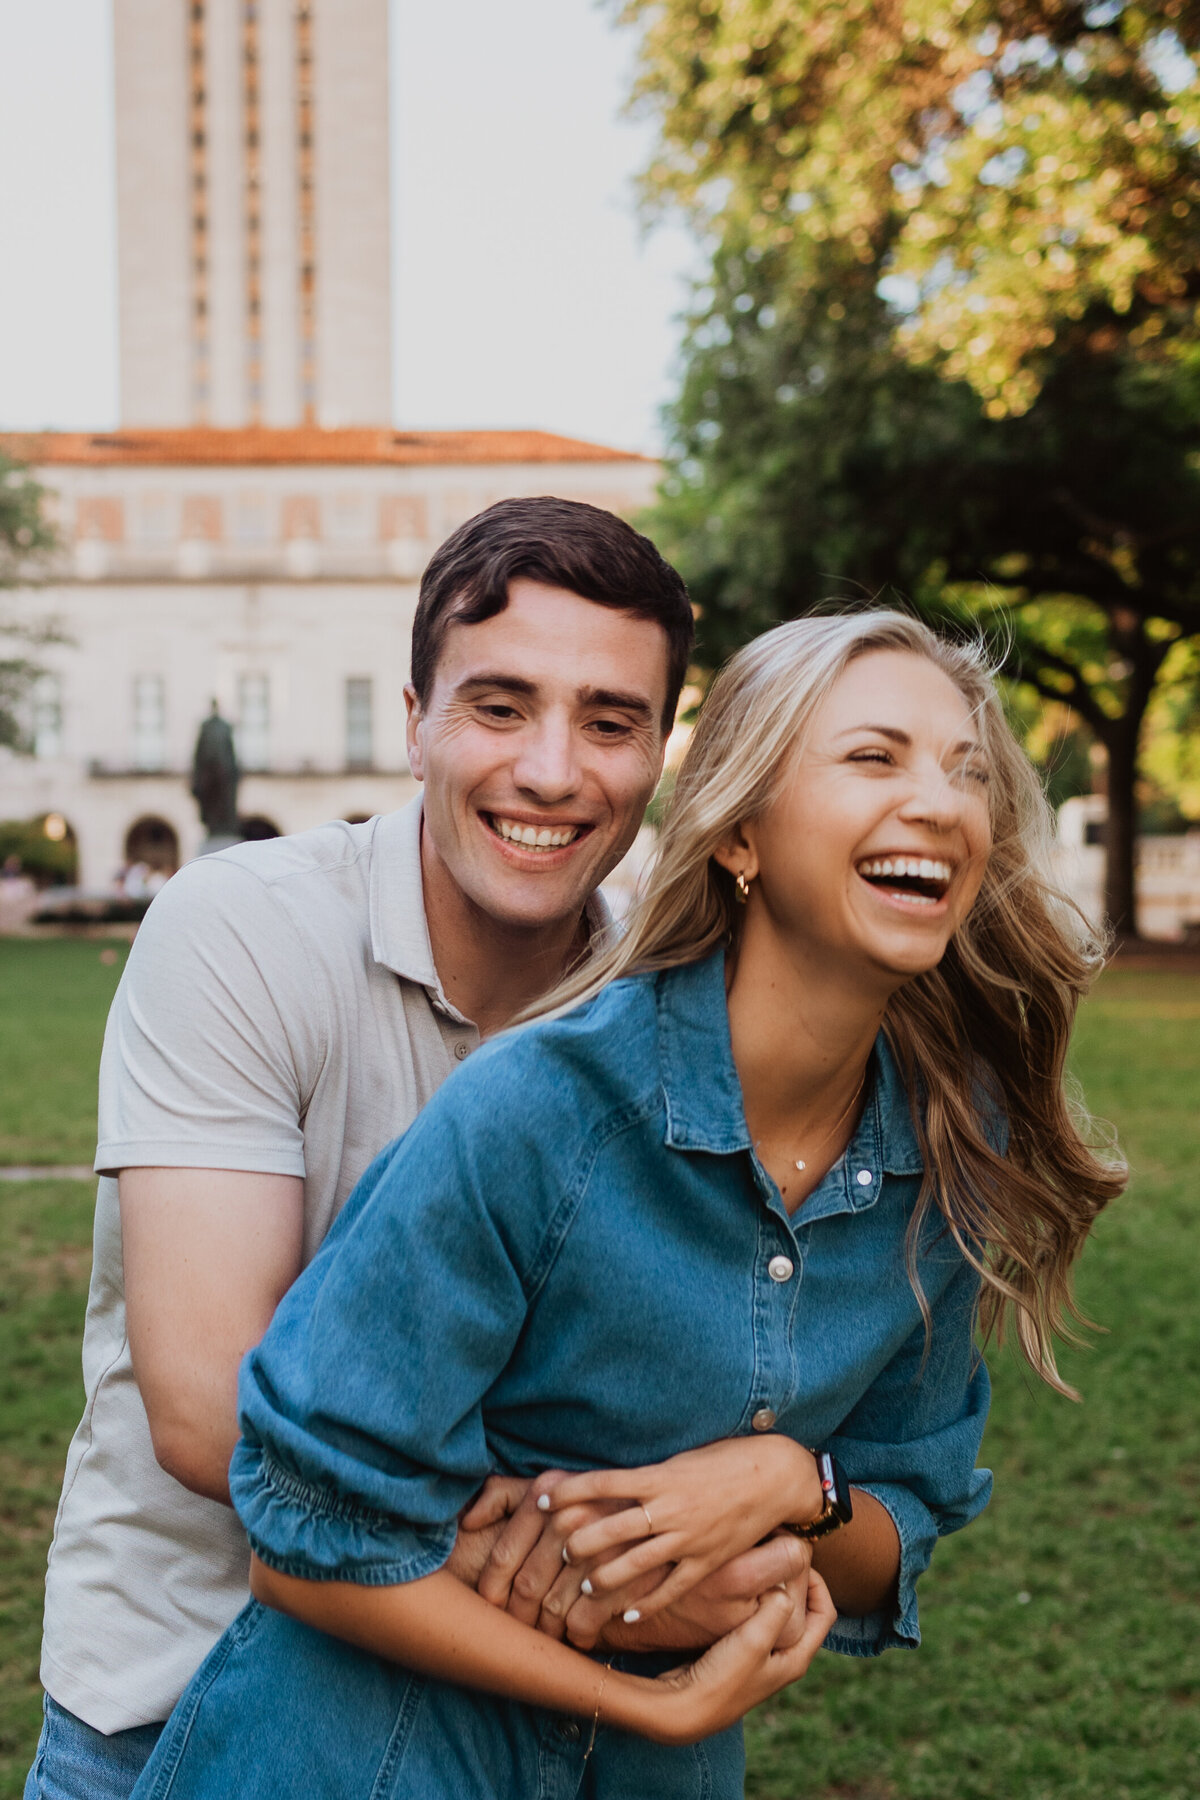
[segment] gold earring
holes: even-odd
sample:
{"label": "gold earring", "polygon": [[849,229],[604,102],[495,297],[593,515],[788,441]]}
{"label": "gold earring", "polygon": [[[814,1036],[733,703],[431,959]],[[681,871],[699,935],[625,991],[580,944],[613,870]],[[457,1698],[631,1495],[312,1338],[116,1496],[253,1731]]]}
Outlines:
{"label": "gold earring", "polygon": [[735,879],[735,888],[739,903],[743,905],[747,904],[750,890],[750,884],[744,871],[739,871]]}

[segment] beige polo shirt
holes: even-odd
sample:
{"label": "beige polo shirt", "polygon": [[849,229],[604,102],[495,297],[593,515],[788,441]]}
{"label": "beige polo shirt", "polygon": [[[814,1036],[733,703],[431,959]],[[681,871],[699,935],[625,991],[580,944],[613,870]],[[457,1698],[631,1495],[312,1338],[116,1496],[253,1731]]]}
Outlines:
{"label": "beige polo shirt", "polygon": [[[360,1175],[383,1146],[408,1126],[435,1089],[478,1042],[478,1032],[445,999],[432,957],[422,898],[419,799],[401,811],[356,826],[338,822],[295,836],[236,848],[189,864],[158,894],[140,930],[108,1019],[101,1069],[94,1258],[83,1349],[86,1408],[70,1447],[48,1568],[42,1682],[54,1699],[103,1733],[165,1719],[194,1670],[247,1599],[248,1547],[232,1510],[185,1490],[157,1466],[127,1347],[116,1171],[133,1166],[216,1168],[299,1175],[305,1183],[304,1261],[310,1259]],[[593,931],[608,917],[598,896],[588,910]]]}

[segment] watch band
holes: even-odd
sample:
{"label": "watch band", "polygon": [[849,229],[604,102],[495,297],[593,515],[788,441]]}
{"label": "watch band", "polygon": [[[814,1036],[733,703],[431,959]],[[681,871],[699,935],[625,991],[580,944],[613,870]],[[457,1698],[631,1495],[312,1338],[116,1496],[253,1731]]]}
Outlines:
{"label": "watch band", "polygon": [[812,1520],[802,1523],[786,1523],[781,1527],[803,1540],[812,1541],[822,1538],[839,1529],[851,1520],[853,1513],[850,1487],[842,1467],[830,1453],[814,1451],[824,1502],[822,1511]]}

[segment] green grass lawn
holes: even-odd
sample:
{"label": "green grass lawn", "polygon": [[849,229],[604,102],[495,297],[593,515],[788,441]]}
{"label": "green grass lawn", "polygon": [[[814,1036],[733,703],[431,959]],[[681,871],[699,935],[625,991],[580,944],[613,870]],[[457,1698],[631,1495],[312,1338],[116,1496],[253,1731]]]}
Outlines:
{"label": "green grass lawn", "polygon": [[90,1164],[95,1147],[96,1072],[106,1013],[128,952],[128,943],[78,939],[0,938],[0,1164]]}
{"label": "green grass lawn", "polygon": [[[1200,1157],[1200,977],[1115,972],[1105,977],[1081,1019],[1075,1062],[1094,1110],[1116,1122],[1135,1171],[1130,1193],[1103,1218],[1080,1275],[1081,1300],[1108,1332],[1063,1361],[1085,1400],[1079,1407],[1036,1388],[1007,1355],[992,1355],[996,1397],[984,1453],[998,1480],[992,1507],[969,1531],[944,1543],[922,1589],[924,1648],[866,1664],[823,1656],[806,1682],[751,1719],[749,1794],[760,1800],[1189,1800],[1200,1794],[1200,1332],[1191,1196]],[[80,1408],[78,1354],[90,1236],[91,1184],[0,1182],[0,1800],[18,1797],[38,1730],[37,1649],[44,1558],[67,1440]],[[9,1162],[89,1159],[94,1073],[104,1008],[120,969],[99,962],[99,944],[83,942],[0,944],[19,972],[20,1005],[4,962],[5,1145]]]}

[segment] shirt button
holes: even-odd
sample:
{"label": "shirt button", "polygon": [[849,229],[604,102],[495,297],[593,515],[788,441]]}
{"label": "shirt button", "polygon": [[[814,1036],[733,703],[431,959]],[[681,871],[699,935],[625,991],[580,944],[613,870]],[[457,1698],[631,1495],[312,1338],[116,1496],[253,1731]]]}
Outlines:
{"label": "shirt button", "polygon": [[454,1054],[457,1060],[462,1061],[470,1054],[470,1045],[463,1040],[457,1040],[454,1046]]}
{"label": "shirt button", "polygon": [[871,1170],[866,1169],[862,1169],[857,1172],[856,1180],[859,1185],[864,1187],[872,1185],[873,1177]]}
{"label": "shirt button", "polygon": [[786,1256],[781,1254],[773,1257],[768,1264],[768,1272],[771,1279],[778,1283],[784,1283],[791,1279],[794,1272],[794,1263]]}
{"label": "shirt button", "polygon": [[565,1743],[577,1743],[581,1736],[581,1727],[577,1721],[569,1719],[560,1722],[558,1726],[558,1735]]}
{"label": "shirt button", "polygon": [[762,1407],[754,1413],[751,1423],[754,1430],[760,1432],[768,1431],[775,1425],[777,1415],[773,1410],[767,1407]]}

